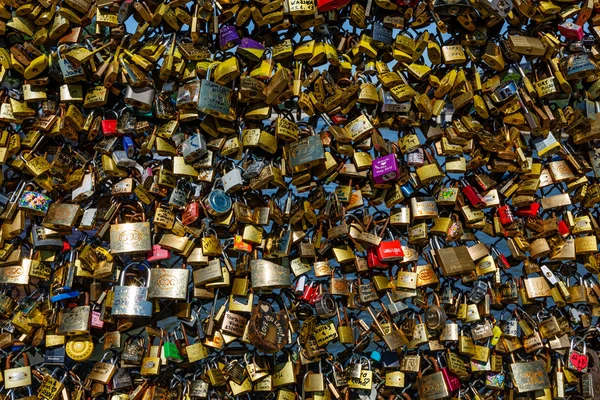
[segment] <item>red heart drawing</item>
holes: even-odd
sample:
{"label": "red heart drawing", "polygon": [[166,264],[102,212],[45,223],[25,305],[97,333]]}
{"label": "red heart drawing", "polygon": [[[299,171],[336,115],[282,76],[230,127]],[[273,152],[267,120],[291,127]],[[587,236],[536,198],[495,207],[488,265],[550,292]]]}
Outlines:
{"label": "red heart drawing", "polygon": [[587,355],[576,352],[572,352],[570,355],[569,360],[570,362],[576,370],[581,372],[582,371],[587,368],[588,364],[588,359]]}

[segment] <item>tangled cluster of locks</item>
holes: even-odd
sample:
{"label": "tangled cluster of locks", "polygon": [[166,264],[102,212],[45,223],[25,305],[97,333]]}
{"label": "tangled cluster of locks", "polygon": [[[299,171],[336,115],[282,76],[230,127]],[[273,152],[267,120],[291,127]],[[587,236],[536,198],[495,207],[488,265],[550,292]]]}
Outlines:
{"label": "tangled cluster of locks", "polygon": [[162,400],[223,399],[318,400],[471,399],[600,400],[599,248],[600,221],[600,0],[0,0],[0,400]]}

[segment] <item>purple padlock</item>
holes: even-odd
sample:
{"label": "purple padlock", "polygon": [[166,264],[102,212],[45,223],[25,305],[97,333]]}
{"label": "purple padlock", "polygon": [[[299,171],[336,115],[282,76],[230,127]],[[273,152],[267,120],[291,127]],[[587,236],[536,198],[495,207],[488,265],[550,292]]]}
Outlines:
{"label": "purple padlock", "polygon": [[237,49],[237,52],[251,60],[255,61],[259,61],[262,57],[266,49],[262,44],[255,40],[247,37],[244,37],[241,42]]}
{"label": "purple padlock", "polygon": [[227,50],[241,43],[241,40],[235,27],[230,25],[223,25],[219,30],[219,45],[221,50]]}
{"label": "purple padlock", "polygon": [[399,169],[397,160],[396,155],[394,153],[375,159],[372,164],[372,171],[373,181],[377,184],[381,184],[397,179],[399,176]]}
{"label": "purple padlock", "polygon": [[246,37],[241,40],[240,48],[241,47],[247,49],[267,50],[266,49],[263,45],[256,40]]}

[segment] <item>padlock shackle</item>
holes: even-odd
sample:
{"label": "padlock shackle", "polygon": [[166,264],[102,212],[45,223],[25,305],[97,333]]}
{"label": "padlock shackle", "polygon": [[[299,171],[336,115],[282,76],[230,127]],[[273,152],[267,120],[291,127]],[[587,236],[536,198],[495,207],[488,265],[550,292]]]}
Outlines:
{"label": "padlock shackle", "polygon": [[141,267],[146,269],[146,287],[149,287],[150,283],[150,276],[151,272],[149,266],[145,263],[147,262],[132,262],[127,265],[121,272],[119,283],[120,286],[125,286],[125,281],[127,270],[131,267]]}

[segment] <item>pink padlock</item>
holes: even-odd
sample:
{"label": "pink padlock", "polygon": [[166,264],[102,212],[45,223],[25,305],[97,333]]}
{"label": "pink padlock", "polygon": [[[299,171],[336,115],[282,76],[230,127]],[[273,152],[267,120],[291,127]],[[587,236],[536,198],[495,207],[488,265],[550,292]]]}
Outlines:
{"label": "pink padlock", "polygon": [[444,380],[450,392],[457,390],[461,387],[461,382],[456,374],[450,371],[447,366],[442,366],[441,361],[442,361],[440,357],[437,358],[437,360],[432,357],[431,359],[434,366],[437,364],[436,371],[439,369],[441,372]]}
{"label": "pink padlock", "polygon": [[382,184],[391,181],[395,180],[400,176],[399,169],[396,154],[393,153],[376,159],[372,162],[372,171],[373,181],[377,184]]}
{"label": "pink padlock", "polygon": [[170,258],[170,251],[161,247],[160,245],[156,244],[152,246],[152,253],[148,256],[147,261],[152,262],[168,259]]}
{"label": "pink padlock", "polygon": [[558,26],[559,32],[565,37],[569,39],[576,40],[582,40],[584,36],[583,27],[574,23],[570,22],[564,22]]}
{"label": "pink padlock", "polygon": [[91,317],[90,326],[95,329],[102,329],[104,326],[104,322],[101,318],[101,308],[98,303],[93,306],[91,313]]}

